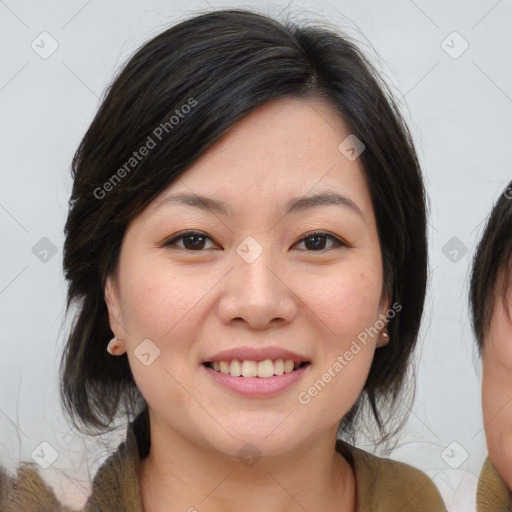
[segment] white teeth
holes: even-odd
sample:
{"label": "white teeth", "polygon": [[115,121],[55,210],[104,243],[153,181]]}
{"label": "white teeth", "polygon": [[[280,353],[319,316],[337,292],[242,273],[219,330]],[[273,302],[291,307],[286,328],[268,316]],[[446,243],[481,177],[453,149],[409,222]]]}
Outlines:
{"label": "white teeth", "polygon": [[258,377],[263,378],[268,378],[273,376],[274,370],[274,366],[272,360],[269,359],[258,363]]}
{"label": "white teeth", "polygon": [[242,368],[241,363],[237,360],[233,360],[231,363],[229,373],[233,376],[239,377],[242,373]]}
{"label": "white teeth", "polygon": [[295,364],[294,360],[288,360],[278,359],[274,361],[269,359],[259,362],[248,360],[242,361],[235,359],[231,361],[215,361],[212,365],[214,370],[237,377],[251,377],[268,378],[274,375],[281,375],[284,373],[291,373],[294,369],[298,369],[299,363]]}
{"label": "white teeth", "polygon": [[246,361],[246,360],[242,362],[242,368],[241,366],[242,376],[245,377],[256,377],[257,375],[257,363],[254,361]]}
{"label": "white teeth", "polygon": [[284,363],[284,372],[286,373],[290,373],[293,371],[294,367],[294,361],[292,360],[286,360]]}
{"label": "white teeth", "polygon": [[279,359],[274,362],[274,374],[277,375],[282,375],[284,372],[284,361],[281,359]]}

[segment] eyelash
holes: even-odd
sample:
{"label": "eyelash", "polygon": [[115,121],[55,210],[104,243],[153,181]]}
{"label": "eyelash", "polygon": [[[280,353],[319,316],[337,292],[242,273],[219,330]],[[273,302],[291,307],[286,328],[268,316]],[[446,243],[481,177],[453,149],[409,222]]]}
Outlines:
{"label": "eyelash", "polygon": [[[300,243],[309,238],[316,236],[322,236],[331,239],[335,244],[333,247],[316,251],[305,251],[308,252],[324,252],[333,248],[350,247],[350,245],[333,235],[324,231],[318,230],[307,234],[296,243]],[[211,238],[201,232],[190,230],[191,231],[186,231],[167,240],[162,243],[161,247],[172,247],[178,241],[190,236],[200,236],[211,241]],[[205,250],[198,250],[196,251],[179,247],[175,247],[190,253],[197,252],[205,252]]]}

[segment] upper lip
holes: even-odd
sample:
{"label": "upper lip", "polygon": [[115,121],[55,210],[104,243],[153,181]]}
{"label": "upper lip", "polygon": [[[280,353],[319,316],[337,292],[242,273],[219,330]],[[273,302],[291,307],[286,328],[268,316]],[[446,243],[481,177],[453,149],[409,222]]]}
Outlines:
{"label": "upper lip", "polygon": [[292,360],[299,363],[305,361],[309,362],[310,360],[306,357],[291,351],[279,347],[272,346],[268,347],[258,349],[251,347],[238,347],[218,352],[210,356],[202,362],[231,361],[235,359],[242,360],[250,360],[260,362],[268,359],[275,360],[279,359],[288,360]]}

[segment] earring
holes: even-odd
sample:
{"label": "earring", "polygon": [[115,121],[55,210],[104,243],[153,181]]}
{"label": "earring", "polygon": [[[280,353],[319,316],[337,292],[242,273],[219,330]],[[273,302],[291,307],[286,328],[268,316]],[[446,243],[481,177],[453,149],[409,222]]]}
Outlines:
{"label": "earring", "polygon": [[381,343],[379,343],[378,347],[386,345],[389,341],[389,334],[387,331],[387,327],[385,327],[381,333]]}
{"label": "earring", "polygon": [[107,351],[112,355],[119,355],[123,354],[120,351],[122,347],[122,340],[118,340],[115,336],[110,341],[107,346]]}

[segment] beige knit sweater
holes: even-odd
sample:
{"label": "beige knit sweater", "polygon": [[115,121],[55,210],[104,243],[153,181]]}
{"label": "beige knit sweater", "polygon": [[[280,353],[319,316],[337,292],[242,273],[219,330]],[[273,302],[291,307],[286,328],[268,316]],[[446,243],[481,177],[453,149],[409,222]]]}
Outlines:
{"label": "beige knit sweater", "polygon": [[508,489],[489,458],[487,457],[482,467],[478,483],[477,494],[477,512],[512,512],[512,496]]}

